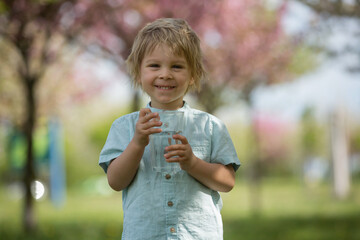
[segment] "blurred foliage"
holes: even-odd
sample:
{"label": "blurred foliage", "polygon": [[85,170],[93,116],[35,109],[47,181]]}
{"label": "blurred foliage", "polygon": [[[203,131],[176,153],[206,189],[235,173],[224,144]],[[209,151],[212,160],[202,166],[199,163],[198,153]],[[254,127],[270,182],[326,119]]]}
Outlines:
{"label": "blurred foliage", "polygon": [[360,18],[360,3],[358,0],[354,1],[332,0],[296,0],[310,7],[317,12],[321,13],[327,16],[331,15],[335,16],[350,17]]}
{"label": "blurred foliage", "polygon": [[360,154],[360,125],[353,127],[352,132],[351,130],[349,135],[350,146],[350,151],[351,153],[355,153]]}
{"label": "blurred foliage", "polygon": [[318,156],[327,157],[329,153],[328,152],[328,144],[329,140],[328,131],[328,126],[320,123],[315,117],[315,113],[313,108],[309,107],[304,110],[302,117],[301,136],[301,146],[303,154],[303,157],[311,157]]}
{"label": "blurred foliage", "polygon": [[[103,170],[98,166],[99,154],[105,142],[112,123],[114,120],[123,115],[129,113],[131,106],[125,106],[122,108],[115,107],[105,111],[102,111],[98,108],[104,108],[102,103],[95,99],[89,105],[88,107],[80,107],[72,114],[73,120],[65,120],[65,154],[66,164],[67,184],[70,189],[76,188],[86,183],[86,181],[95,176],[105,176]],[[99,111],[93,111],[96,107]],[[83,117],[85,114],[86,118]]]}
{"label": "blurred foliage", "polygon": [[296,76],[300,76],[314,69],[318,66],[317,58],[317,54],[319,54],[314,51],[314,49],[304,45],[303,46],[299,46],[295,51],[294,55],[289,65],[289,71]]}
{"label": "blurred foliage", "polygon": [[[314,23],[318,27],[313,28],[312,32],[318,34],[319,39],[324,38],[317,43],[317,48],[322,48],[325,53],[327,53],[329,58],[347,57],[351,54],[353,58],[360,58],[360,52],[359,45],[357,40],[360,32],[360,1],[356,0],[352,1],[334,0],[295,0],[308,7],[316,14],[316,19]],[[336,48],[330,47],[330,45],[326,46],[320,43],[326,41],[325,38],[329,38],[329,34],[335,30],[336,31],[340,30],[339,34],[347,37],[346,41],[338,42]],[[351,60],[347,65],[347,70],[350,72],[360,72],[360,62],[356,60],[355,61]],[[352,22],[353,26],[349,27],[349,22]],[[318,46],[319,42],[322,46]],[[354,41],[350,40],[354,38]]]}
{"label": "blurred foliage", "polygon": [[118,109],[118,111],[114,111],[112,114],[100,117],[95,120],[88,130],[89,139],[97,148],[100,151],[105,143],[106,140],[111,126],[114,121],[121,116],[127,114],[131,112],[130,106],[128,106],[122,109]]}

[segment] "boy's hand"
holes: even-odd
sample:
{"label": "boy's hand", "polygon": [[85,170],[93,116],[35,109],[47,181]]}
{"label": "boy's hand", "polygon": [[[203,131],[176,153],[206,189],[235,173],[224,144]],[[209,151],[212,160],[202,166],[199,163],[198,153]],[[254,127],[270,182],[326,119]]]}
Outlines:
{"label": "boy's hand", "polygon": [[156,127],[160,127],[163,123],[158,120],[159,118],[159,114],[155,112],[153,114],[149,108],[145,108],[140,110],[139,117],[138,122],[137,120],[135,132],[133,140],[140,146],[144,147],[148,145],[149,143],[149,135],[153,134],[154,133],[159,133],[162,131],[161,128],[153,128]]}
{"label": "boy's hand", "polygon": [[181,144],[176,144],[168,146],[165,149],[167,152],[164,156],[167,162],[178,162],[180,165],[181,169],[186,171],[192,168],[196,163],[198,159],[193,153],[192,149],[185,136],[184,136],[178,134],[174,135],[173,134],[173,139],[182,141],[181,142]]}

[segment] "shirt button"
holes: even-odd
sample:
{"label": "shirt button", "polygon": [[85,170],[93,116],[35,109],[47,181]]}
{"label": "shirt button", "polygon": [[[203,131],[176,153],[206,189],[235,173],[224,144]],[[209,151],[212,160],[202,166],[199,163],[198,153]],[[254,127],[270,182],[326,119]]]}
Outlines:
{"label": "shirt button", "polygon": [[166,174],[165,177],[168,181],[171,177],[171,175],[170,174]]}
{"label": "shirt button", "polygon": [[171,227],[170,230],[171,233],[175,233],[176,231],[174,227]]}
{"label": "shirt button", "polygon": [[170,201],[166,204],[170,207],[174,206],[173,205],[173,202],[171,201]]}

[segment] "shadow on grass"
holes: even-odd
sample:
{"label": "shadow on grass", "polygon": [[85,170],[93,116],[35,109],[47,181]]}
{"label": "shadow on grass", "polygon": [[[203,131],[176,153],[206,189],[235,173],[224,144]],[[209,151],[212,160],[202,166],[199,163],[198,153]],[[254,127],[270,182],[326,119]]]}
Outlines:
{"label": "shadow on grass", "polygon": [[38,228],[32,233],[23,233],[19,227],[6,225],[0,225],[0,239],[3,240],[86,240],[84,239],[93,240],[117,240],[121,239],[122,226],[121,223],[99,223],[95,218],[93,222],[89,221],[80,223],[81,222],[73,222],[69,221],[65,222],[50,223],[48,222],[39,224]]}
{"label": "shadow on grass", "polygon": [[[261,217],[230,219],[224,219],[224,240],[236,240],[240,239],[253,240],[260,240],[264,239],[271,240],[356,240],[360,239],[360,230],[359,226],[360,220],[360,213],[350,215],[326,217],[320,216],[315,216],[311,218],[294,216],[295,217]],[[83,239],[98,240],[102,240],[121,239],[121,223],[99,223],[95,218],[92,222],[89,218],[89,221],[83,222],[71,222],[43,223],[34,234],[25,234],[16,226],[4,224],[0,225],[0,233],[1,239],[8,240],[79,240]]]}
{"label": "shadow on grass", "polygon": [[253,240],[259,240],[263,239],[272,240],[349,240],[356,240],[360,239],[360,213],[355,213],[351,215],[326,217],[322,216],[306,217],[300,217],[296,216],[292,217],[281,217],[273,218],[257,217],[240,219],[236,220],[226,219],[224,221],[224,240],[236,240],[240,239]]}

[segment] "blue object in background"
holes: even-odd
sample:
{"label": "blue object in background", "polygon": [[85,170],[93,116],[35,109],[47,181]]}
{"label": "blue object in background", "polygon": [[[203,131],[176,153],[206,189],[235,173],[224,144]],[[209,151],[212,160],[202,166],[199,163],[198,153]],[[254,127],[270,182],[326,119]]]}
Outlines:
{"label": "blue object in background", "polygon": [[62,131],[62,127],[59,121],[55,117],[49,121],[49,155],[50,184],[50,196],[51,200],[56,207],[60,207],[64,204],[66,197],[66,182],[65,173],[64,152]]}

